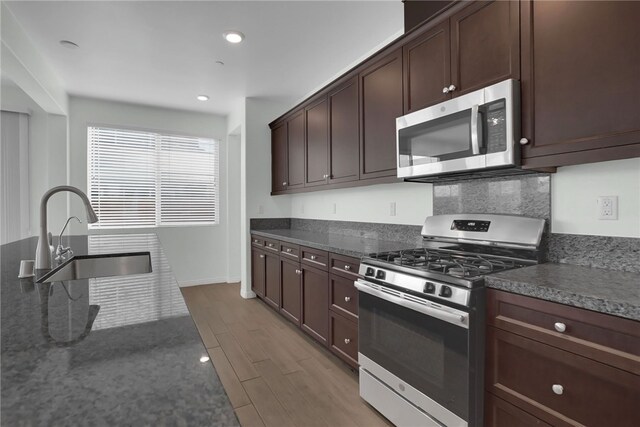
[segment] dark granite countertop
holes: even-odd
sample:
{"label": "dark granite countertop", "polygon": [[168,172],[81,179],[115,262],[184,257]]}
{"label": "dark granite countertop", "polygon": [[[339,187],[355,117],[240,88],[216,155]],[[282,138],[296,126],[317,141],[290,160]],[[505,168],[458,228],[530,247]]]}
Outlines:
{"label": "dark granite countertop", "polygon": [[383,240],[379,239],[345,235],[334,233],[325,233],[310,231],[291,229],[271,229],[267,230],[251,230],[251,234],[259,235],[265,237],[318,249],[359,258],[366,255],[381,252],[409,249],[422,246],[422,237],[418,236],[414,239],[405,242]]}
{"label": "dark granite countertop", "polygon": [[486,283],[487,287],[493,288],[586,309],[636,320],[640,320],[640,274],[587,267],[567,264],[546,263],[528,267],[511,270],[486,276]]}
{"label": "dark granite countertop", "polygon": [[211,362],[199,362],[207,353],[194,324],[156,236],[152,234],[128,235],[73,236],[70,244],[77,255],[145,251],[150,251],[153,273],[44,284],[34,283],[33,279],[17,279],[20,259],[34,259],[37,238],[31,238],[1,246],[1,425],[199,425],[238,426],[238,421]]}

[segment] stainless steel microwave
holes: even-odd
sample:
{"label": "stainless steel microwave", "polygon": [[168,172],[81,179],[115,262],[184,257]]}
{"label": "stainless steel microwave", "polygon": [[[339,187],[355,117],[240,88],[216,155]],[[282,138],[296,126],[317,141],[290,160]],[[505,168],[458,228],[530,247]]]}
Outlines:
{"label": "stainless steel microwave", "polygon": [[520,135],[520,90],[518,81],[510,79],[415,112],[396,119],[397,159],[397,176],[408,180],[425,177],[442,176],[467,172],[474,173],[485,170],[516,168],[520,165],[520,146],[518,142]]}

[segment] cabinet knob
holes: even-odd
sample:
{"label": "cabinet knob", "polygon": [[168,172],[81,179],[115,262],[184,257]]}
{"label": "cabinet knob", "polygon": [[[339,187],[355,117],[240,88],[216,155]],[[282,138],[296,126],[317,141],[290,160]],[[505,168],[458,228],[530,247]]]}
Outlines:
{"label": "cabinet knob", "polygon": [[329,175],[328,174],[324,174],[323,177],[325,179],[329,178]]}
{"label": "cabinet knob", "polygon": [[562,385],[558,384],[554,384],[553,386],[552,384],[552,391],[557,395],[562,395],[564,390]]}
{"label": "cabinet knob", "polygon": [[450,93],[448,92],[450,91],[448,87],[444,87],[442,91],[444,94]]}
{"label": "cabinet knob", "polygon": [[351,301],[351,297],[347,296],[345,296],[344,299],[345,302],[349,302]]}
{"label": "cabinet knob", "polygon": [[316,260],[317,257],[315,255],[311,255],[310,258],[312,260]]}
{"label": "cabinet knob", "polygon": [[286,186],[287,184],[286,180],[285,182],[282,183],[283,186]]}
{"label": "cabinet knob", "polygon": [[255,239],[254,242],[255,243],[259,243],[259,240]]}
{"label": "cabinet knob", "polygon": [[286,251],[287,253],[291,253],[292,249],[291,248],[287,248]]}
{"label": "cabinet knob", "polygon": [[452,86],[451,84],[448,88],[449,92],[452,92],[456,90],[456,86],[452,84]]}
{"label": "cabinet knob", "polygon": [[350,271],[351,270],[351,266],[347,265],[345,265],[344,268],[346,271]]}
{"label": "cabinet knob", "polygon": [[565,332],[566,330],[566,326],[565,324],[560,322],[556,322],[555,324],[554,322],[554,327],[556,331],[561,332]]}
{"label": "cabinet knob", "polygon": [[300,275],[302,272],[301,270],[297,269],[295,270],[296,274]]}
{"label": "cabinet knob", "polygon": [[352,341],[348,338],[345,338],[344,340],[345,344],[348,344]]}
{"label": "cabinet knob", "polygon": [[268,247],[272,247],[271,248],[274,246],[271,242],[270,244],[269,242]]}
{"label": "cabinet knob", "polygon": [[258,256],[261,258],[265,258],[265,255],[261,254]]}
{"label": "cabinet knob", "polygon": [[529,142],[530,141],[526,138],[521,138],[519,142],[522,145],[527,145]]}

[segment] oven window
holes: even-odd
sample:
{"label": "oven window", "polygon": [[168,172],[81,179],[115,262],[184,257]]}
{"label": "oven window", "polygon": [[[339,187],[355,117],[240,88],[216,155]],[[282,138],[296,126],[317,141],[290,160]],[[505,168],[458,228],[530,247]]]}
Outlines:
{"label": "oven window", "polygon": [[419,165],[472,156],[471,143],[471,109],[457,113],[399,130],[399,161],[401,167]]}
{"label": "oven window", "polygon": [[468,419],[468,397],[469,366],[468,357],[468,330],[400,306],[365,293],[359,293],[359,352],[465,420]]}

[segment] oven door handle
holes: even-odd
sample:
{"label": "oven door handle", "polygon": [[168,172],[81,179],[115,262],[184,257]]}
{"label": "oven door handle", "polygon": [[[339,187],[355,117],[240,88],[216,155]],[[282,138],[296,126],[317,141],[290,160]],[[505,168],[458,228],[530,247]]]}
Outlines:
{"label": "oven door handle", "polygon": [[356,281],[354,284],[358,290],[387,301],[426,315],[452,324],[459,327],[469,329],[469,314],[465,312],[451,308],[446,308],[441,306],[437,306],[431,302],[427,301],[423,304],[406,299],[377,289],[362,281]]}

